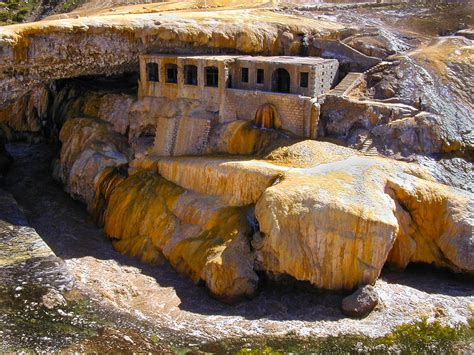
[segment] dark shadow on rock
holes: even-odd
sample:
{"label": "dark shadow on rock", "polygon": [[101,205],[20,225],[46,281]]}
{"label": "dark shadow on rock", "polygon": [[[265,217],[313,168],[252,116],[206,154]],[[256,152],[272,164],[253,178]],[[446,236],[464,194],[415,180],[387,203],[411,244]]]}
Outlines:
{"label": "dark shadow on rock", "polygon": [[431,294],[439,294],[454,297],[466,297],[474,295],[474,276],[465,274],[457,274],[447,270],[437,269],[430,265],[424,264],[409,264],[407,268],[403,271],[392,271],[385,267],[380,278],[389,283],[398,284],[406,286]]}

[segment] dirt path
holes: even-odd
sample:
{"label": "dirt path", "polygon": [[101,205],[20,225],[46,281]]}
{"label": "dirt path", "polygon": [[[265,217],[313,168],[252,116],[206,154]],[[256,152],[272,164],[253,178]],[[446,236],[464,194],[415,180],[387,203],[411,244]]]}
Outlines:
{"label": "dirt path", "polygon": [[256,298],[233,305],[223,304],[211,298],[204,288],[193,284],[190,280],[174,271],[165,262],[161,265],[145,265],[116,252],[107,238],[93,223],[82,205],[72,200],[50,176],[52,152],[46,144],[11,143],[7,147],[15,161],[5,180],[5,186],[15,197],[23,209],[30,223],[59,257],[65,260],[81,288],[88,290],[100,301],[105,301],[119,311],[126,312],[137,320],[153,324],[162,329],[168,329],[179,338],[202,343],[218,342],[230,338],[239,338],[243,345],[247,339],[283,336],[310,337],[344,334],[361,334],[369,336],[379,336],[391,331],[396,325],[417,320],[424,316],[441,319],[445,323],[463,322],[470,316],[469,305],[474,305],[474,285],[468,280],[461,280],[450,274],[417,269],[402,273],[386,273],[376,286],[382,300],[381,306],[368,317],[361,321],[344,318],[339,308],[342,295],[325,294],[293,287],[265,286]]}

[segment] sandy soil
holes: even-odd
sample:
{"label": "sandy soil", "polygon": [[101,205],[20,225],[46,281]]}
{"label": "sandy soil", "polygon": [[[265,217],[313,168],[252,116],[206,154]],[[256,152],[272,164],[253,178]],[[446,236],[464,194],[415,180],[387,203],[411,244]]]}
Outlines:
{"label": "sandy soil", "polygon": [[448,273],[436,272],[428,268],[415,268],[403,273],[386,272],[376,285],[382,301],[381,305],[369,316],[363,320],[353,320],[344,317],[338,308],[343,295],[319,293],[313,290],[293,286],[277,287],[273,285],[264,285],[256,298],[233,305],[226,305],[211,298],[203,287],[195,285],[188,279],[174,271],[164,262],[159,265],[145,265],[116,252],[107,238],[93,223],[82,205],[72,200],[50,176],[51,149],[46,144],[32,145],[24,143],[8,144],[8,149],[16,160],[6,179],[6,188],[13,193],[33,226],[58,256],[64,259],[77,281],[79,288],[88,291],[94,298],[130,315],[135,319],[167,329],[179,337],[205,342],[218,341],[229,338],[284,336],[290,334],[302,337],[347,334],[360,334],[370,336],[378,336],[391,331],[395,325],[419,320],[423,316],[449,323],[465,322],[470,313],[469,307],[474,306],[474,285],[471,280],[465,280]]}

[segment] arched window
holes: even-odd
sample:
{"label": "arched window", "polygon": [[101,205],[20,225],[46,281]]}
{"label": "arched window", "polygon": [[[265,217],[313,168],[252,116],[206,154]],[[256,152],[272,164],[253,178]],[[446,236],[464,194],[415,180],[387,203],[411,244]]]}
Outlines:
{"label": "arched window", "polygon": [[166,82],[169,83],[177,83],[177,65],[175,64],[166,64]]}
{"label": "arched window", "polygon": [[198,84],[197,73],[197,67],[194,65],[185,65],[184,68],[184,76],[185,84],[188,85],[196,85]]}
{"label": "arched window", "polygon": [[206,86],[213,87],[218,87],[218,69],[219,68],[211,66],[213,67],[206,67],[205,70],[205,76],[206,82],[205,80]]}
{"label": "arched window", "polygon": [[276,92],[289,93],[290,91],[290,75],[287,70],[283,69],[284,68],[279,68],[274,71],[272,75],[272,91]]}
{"label": "arched window", "polygon": [[157,82],[159,81],[159,77],[158,64],[156,63],[147,63],[146,66],[147,80],[153,82]]}

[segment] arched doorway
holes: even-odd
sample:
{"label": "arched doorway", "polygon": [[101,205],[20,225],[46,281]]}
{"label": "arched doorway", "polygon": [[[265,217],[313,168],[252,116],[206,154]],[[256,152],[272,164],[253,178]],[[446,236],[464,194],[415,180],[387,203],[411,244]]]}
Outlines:
{"label": "arched doorway", "polygon": [[273,72],[272,77],[272,91],[275,92],[289,93],[290,91],[290,75],[287,70],[286,70],[282,68],[278,68]]}

